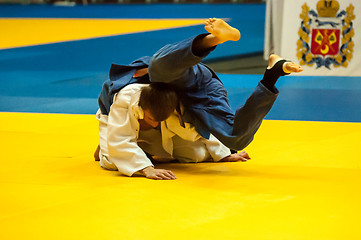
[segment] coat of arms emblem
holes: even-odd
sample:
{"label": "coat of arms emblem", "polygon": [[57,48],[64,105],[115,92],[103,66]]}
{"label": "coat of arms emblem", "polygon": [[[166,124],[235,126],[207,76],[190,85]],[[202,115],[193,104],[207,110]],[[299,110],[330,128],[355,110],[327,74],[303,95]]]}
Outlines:
{"label": "coat of arms emblem", "polygon": [[354,35],[353,21],[355,18],[354,11],[354,7],[351,3],[345,10],[339,11],[339,4],[337,0],[320,0],[317,4],[317,11],[311,10],[306,3],[302,6],[302,12],[299,17],[302,19],[301,26],[298,33],[300,38],[297,43],[297,55],[301,65],[306,65],[313,66],[315,63],[317,68],[324,66],[329,69],[331,64],[335,67],[347,67],[353,56],[354,43],[352,39]]}

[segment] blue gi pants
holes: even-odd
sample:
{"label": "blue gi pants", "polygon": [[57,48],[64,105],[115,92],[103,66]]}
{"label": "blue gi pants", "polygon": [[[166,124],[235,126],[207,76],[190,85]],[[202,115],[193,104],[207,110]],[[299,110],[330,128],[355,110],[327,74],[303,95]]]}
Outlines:
{"label": "blue gi pants", "polygon": [[241,150],[247,146],[253,139],[264,118],[273,106],[278,94],[278,89],[275,94],[260,83],[259,84],[243,106],[239,107],[234,115],[229,105],[226,91],[222,83],[215,73],[207,66],[201,63],[201,60],[207,56],[214,48],[201,53],[192,47],[196,38],[204,37],[206,35],[200,35],[195,38],[192,38],[173,44],[166,45],[155,54],[150,61],[149,70],[150,81],[155,82],[165,82],[174,85],[178,90],[179,96],[185,108],[184,120],[191,123],[195,126],[198,133],[207,139],[210,133],[216,137],[225,145],[233,150]]}

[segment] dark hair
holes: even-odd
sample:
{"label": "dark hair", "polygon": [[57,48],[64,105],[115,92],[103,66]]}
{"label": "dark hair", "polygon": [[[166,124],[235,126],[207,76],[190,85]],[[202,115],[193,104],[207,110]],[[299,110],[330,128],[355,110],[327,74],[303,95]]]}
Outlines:
{"label": "dark hair", "polygon": [[173,113],[176,108],[178,104],[178,98],[175,90],[170,84],[155,82],[153,82],[147,86],[143,87],[141,93],[139,101],[139,106],[144,110],[149,110],[151,115],[155,120],[160,122],[165,120]]}

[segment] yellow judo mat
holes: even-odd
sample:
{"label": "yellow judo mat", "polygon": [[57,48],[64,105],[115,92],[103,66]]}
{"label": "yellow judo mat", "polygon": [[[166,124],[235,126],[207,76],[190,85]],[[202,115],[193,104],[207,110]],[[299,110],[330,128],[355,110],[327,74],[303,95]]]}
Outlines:
{"label": "yellow judo mat", "polygon": [[141,32],[152,31],[156,30],[190,26],[195,25],[199,25],[204,23],[204,19],[70,19],[48,18],[44,19],[40,18],[0,18],[0,25],[2,34],[0,40],[0,49],[4,49],[53,43],[69,41],[81,40],[100,37],[104,37]]}
{"label": "yellow judo mat", "polygon": [[290,121],[264,121],[254,140],[246,150],[253,159],[246,163],[233,163],[163,164],[158,167],[171,169],[179,179],[172,181],[159,181],[138,177],[125,177],[116,172],[103,170],[92,156],[98,141],[96,120],[94,115],[38,114],[24,113],[0,113],[1,152],[0,195],[1,200],[0,239],[166,239],[290,239],[294,240],[331,239],[361,239],[361,144],[361,123],[304,122]]}

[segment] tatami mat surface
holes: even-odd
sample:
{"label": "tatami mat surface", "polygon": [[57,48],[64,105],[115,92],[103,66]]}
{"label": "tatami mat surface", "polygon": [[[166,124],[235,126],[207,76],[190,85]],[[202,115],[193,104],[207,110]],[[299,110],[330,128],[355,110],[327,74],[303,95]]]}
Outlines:
{"label": "tatami mat surface", "polygon": [[247,149],[253,160],[246,163],[163,164],[158,167],[171,169],[179,179],[172,181],[156,181],[138,177],[132,178],[121,176],[116,172],[103,170],[91,157],[97,142],[97,123],[94,116],[84,115],[0,113],[2,164],[0,171],[1,198],[0,239],[155,239],[164,238],[185,239],[360,239],[361,194],[359,190],[361,169],[359,140],[361,136],[361,123],[337,123],[282,121],[265,121],[252,144]]}

